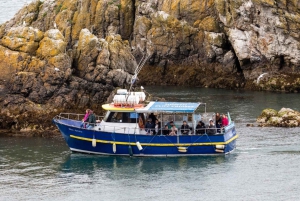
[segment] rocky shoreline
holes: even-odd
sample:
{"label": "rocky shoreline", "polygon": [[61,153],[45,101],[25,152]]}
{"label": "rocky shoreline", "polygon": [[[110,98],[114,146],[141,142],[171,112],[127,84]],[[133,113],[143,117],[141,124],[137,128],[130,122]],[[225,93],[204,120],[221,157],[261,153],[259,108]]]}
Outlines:
{"label": "rocky shoreline", "polygon": [[293,110],[289,108],[282,108],[281,110],[277,111],[273,109],[267,109],[263,110],[261,114],[257,119],[257,123],[262,127],[271,127],[269,126],[276,127],[299,127],[300,125],[300,112]]}
{"label": "rocky shoreline", "polygon": [[193,0],[163,1],[149,0],[144,1],[136,0],[96,0],[36,0],[25,6],[10,20],[0,26],[0,129],[11,129],[16,131],[35,130],[52,130],[51,120],[58,112],[81,111],[91,107],[96,113],[101,114],[101,104],[107,101],[112,91],[119,87],[127,88],[138,63],[145,54],[150,58],[139,75],[139,84],[148,85],[184,85],[206,87],[235,89],[240,88],[271,91],[300,92],[300,36],[298,32],[300,28],[300,14],[297,3],[290,1],[250,1],[209,0],[205,1]]}

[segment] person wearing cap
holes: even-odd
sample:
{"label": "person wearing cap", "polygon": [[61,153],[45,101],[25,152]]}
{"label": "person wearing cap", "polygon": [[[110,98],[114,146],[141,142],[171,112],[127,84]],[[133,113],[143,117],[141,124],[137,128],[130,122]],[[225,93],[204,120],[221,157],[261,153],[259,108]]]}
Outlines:
{"label": "person wearing cap", "polygon": [[186,121],[183,121],[183,125],[181,127],[181,134],[184,135],[188,135],[190,130],[190,128]]}
{"label": "person wearing cap", "polygon": [[216,128],[214,123],[212,119],[211,120],[210,118],[209,123],[207,131],[207,134],[215,134],[216,132]]}

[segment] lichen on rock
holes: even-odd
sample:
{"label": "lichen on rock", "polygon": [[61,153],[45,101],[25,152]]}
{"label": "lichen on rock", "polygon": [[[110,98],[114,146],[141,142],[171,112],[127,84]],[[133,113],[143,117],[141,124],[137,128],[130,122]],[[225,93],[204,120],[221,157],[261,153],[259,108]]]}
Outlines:
{"label": "lichen on rock", "polygon": [[259,123],[259,126],[265,126],[284,127],[295,127],[300,126],[300,112],[293,110],[289,108],[283,108],[277,112],[276,110],[272,109],[267,109],[263,110],[261,114],[257,119],[257,123]]}

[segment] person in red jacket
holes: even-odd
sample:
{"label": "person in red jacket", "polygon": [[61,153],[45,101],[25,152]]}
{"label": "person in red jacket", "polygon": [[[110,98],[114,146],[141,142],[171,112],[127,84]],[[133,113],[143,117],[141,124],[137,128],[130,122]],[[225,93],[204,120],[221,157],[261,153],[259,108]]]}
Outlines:
{"label": "person in red jacket", "polygon": [[222,127],[226,127],[228,124],[228,119],[226,115],[224,113],[222,116]]}

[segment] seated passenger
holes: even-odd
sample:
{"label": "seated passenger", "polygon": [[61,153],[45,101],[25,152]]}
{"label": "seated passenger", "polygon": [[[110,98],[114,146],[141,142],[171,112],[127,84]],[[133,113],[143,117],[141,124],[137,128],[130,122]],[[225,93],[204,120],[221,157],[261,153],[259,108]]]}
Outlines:
{"label": "seated passenger", "polygon": [[199,121],[196,127],[196,134],[198,135],[205,134],[205,127],[206,129],[204,122],[200,121]]}
{"label": "seated passenger", "polygon": [[150,117],[147,121],[146,126],[145,124],[145,128],[146,134],[153,134],[153,133],[155,126],[153,122],[152,124],[152,120]]}
{"label": "seated passenger", "polygon": [[164,127],[163,131],[162,129],[163,135],[169,135],[169,131],[170,133],[167,123]]}
{"label": "seated passenger", "polygon": [[190,130],[190,128],[186,121],[183,121],[183,125],[181,127],[181,134],[184,135],[188,135]]}
{"label": "seated passenger", "polygon": [[169,129],[170,129],[174,126],[172,125],[175,125],[173,120],[167,123]]}
{"label": "seated passenger", "polygon": [[176,136],[177,134],[178,129],[177,129],[175,125],[173,123],[173,125],[169,134],[171,136]]}
{"label": "seated passenger", "polygon": [[209,134],[215,134],[216,132],[216,128],[214,124],[212,119],[209,120],[209,125],[206,133]]}

